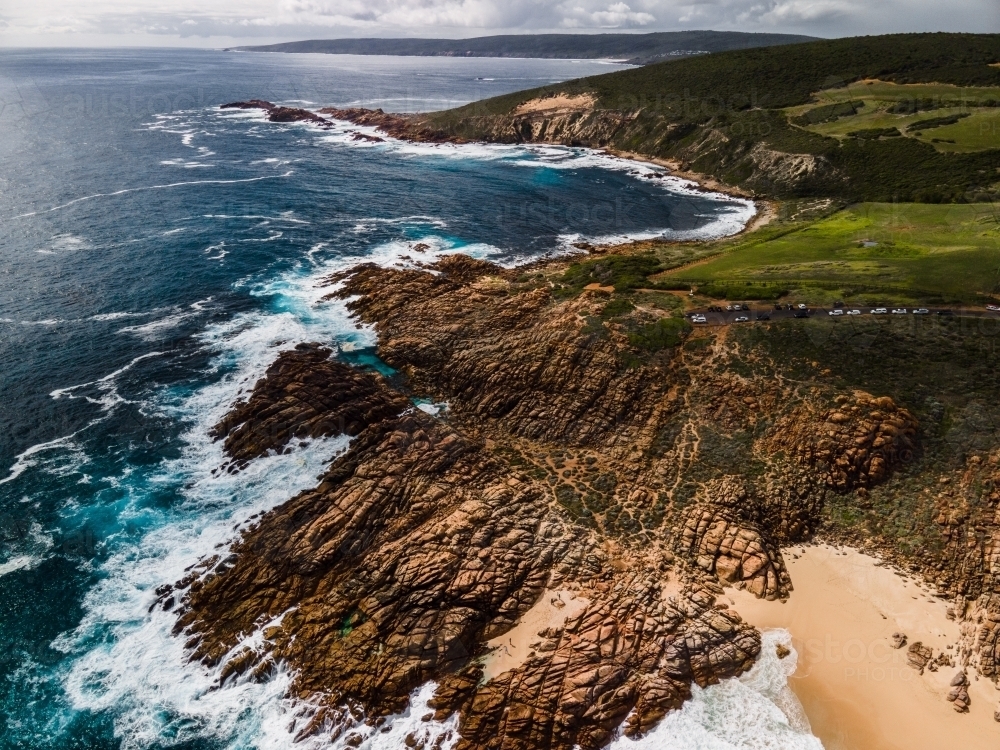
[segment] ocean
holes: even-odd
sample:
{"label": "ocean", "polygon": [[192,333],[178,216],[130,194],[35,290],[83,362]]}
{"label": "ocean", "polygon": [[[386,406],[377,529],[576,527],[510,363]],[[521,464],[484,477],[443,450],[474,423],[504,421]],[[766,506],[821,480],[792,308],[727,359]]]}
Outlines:
{"label": "ocean", "polygon": [[[258,111],[219,110],[221,103],[255,97],[299,107],[366,106],[401,112],[439,109],[506,92],[621,68],[602,61],[394,58],[133,49],[125,50],[0,50],[0,549],[0,748],[289,748],[295,722],[310,710],[285,699],[286,672],[263,684],[235,683],[213,691],[211,670],[188,662],[169,613],[149,609],[155,587],[182,578],[187,567],[230,543],[243,521],[306,488],[348,441],[342,438],[307,442],[288,455],[264,457],[236,476],[216,471],[224,458],[207,431],[282,351],[302,341],[325,341],[353,365],[386,369],[375,354],[373,331],[355,325],[340,302],[323,302],[319,279],[360,261],[411,264],[416,243],[428,246],[420,260],[460,251],[506,264],[566,252],[579,241],[617,242],[639,237],[714,237],[736,232],[754,213],[748,202],[700,193],[654,168],[583,149],[544,146],[426,145],[356,140],[346,123],[325,131],[306,124],[269,124]],[[674,719],[706,724],[708,741],[690,747],[815,747],[807,729],[791,718],[781,744],[746,745],[726,734],[732,719],[705,723],[729,697],[712,686],[690,704],[712,709]],[[751,688],[737,712],[759,710],[781,725],[783,712],[767,690]],[[398,717],[398,730],[373,735],[364,747],[398,747],[410,717]],[[678,746],[665,721],[660,748]],[[434,686],[425,686],[413,704],[426,700]]]}

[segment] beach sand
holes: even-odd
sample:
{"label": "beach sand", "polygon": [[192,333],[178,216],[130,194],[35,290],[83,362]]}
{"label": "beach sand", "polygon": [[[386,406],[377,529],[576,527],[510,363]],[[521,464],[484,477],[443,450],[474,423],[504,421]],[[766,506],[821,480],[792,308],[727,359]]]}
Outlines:
{"label": "beach sand", "polygon": [[524,613],[511,630],[491,640],[487,644],[491,650],[484,659],[484,681],[517,667],[524,663],[532,649],[530,644],[539,640],[538,633],[550,627],[557,628],[562,627],[568,618],[577,616],[583,612],[590,601],[569,590],[546,590],[531,609]]}
{"label": "beach sand", "polygon": [[945,697],[958,667],[944,666],[921,675],[907,664],[907,648],[893,649],[891,637],[894,632],[906,633],[909,645],[919,640],[938,652],[958,643],[959,625],[945,616],[946,605],[918,582],[901,576],[874,558],[850,549],[816,545],[790,549],[784,553],[795,590],[787,602],[769,602],[756,599],[747,592],[728,588],[727,596],[744,618],[759,628],[784,628],[791,632],[800,663],[789,683],[803,705],[813,730],[827,750],[983,750],[1000,748],[1000,724],[993,719],[1000,693],[991,682],[969,671],[971,704],[969,714],[957,714]]}

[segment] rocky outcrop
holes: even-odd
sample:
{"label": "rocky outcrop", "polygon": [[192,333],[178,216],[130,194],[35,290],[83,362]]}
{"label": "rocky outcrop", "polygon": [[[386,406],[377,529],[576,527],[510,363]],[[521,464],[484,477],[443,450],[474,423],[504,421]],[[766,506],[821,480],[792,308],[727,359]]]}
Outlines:
{"label": "rocky outcrop", "polygon": [[441,143],[446,142],[463,142],[463,140],[424,123],[419,116],[386,113],[382,109],[348,108],[342,109],[327,107],[318,111],[334,119],[364,126],[375,127],[392,137],[417,142]]}
{"label": "rocky outcrop", "polygon": [[549,289],[541,288],[512,296],[499,293],[488,279],[502,280],[509,273],[492,264],[457,255],[446,257],[434,265],[435,275],[422,270],[386,270],[371,264],[331,278],[328,283],[341,285],[334,295],[351,300],[347,306],[363,321],[374,324],[379,336],[379,355],[391,366],[407,374],[414,389],[449,403],[451,413],[468,424],[488,425],[511,436],[544,441],[566,441],[581,445],[621,443],[635,439],[654,409],[656,398],[641,396],[665,390],[650,381],[657,369],[623,368],[620,341],[589,332],[584,320],[595,300],[587,298],[553,307]]}
{"label": "rocky outcrop", "polygon": [[779,551],[756,530],[740,524],[710,509],[698,509],[685,521],[678,549],[694,559],[696,564],[708,572],[713,573],[724,583],[734,583],[746,588],[755,595],[770,600],[787,597],[791,584]]}
{"label": "rocky outcrop", "polygon": [[[462,713],[459,748],[598,748],[605,744],[620,725],[627,736],[638,736],[652,728],[670,709],[678,708],[689,695],[691,682],[705,686],[748,668],[760,649],[759,637],[730,610],[704,607],[713,597],[695,590],[686,591],[672,601],[666,600],[659,576],[643,573],[620,577],[613,585],[593,587],[602,599],[561,628],[552,631],[524,666],[506,673],[459,700]],[[447,682],[439,698],[451,699]]]}
{"label": "rocky outcrop", "polygon": [[[205,575],[188,584],[177,629],[190,635],[194,658],[221,667],[222,681],[241,675],[265,678],[278,660],[295,666],[295,693],[324,703],[310,730],[349,731],[354,719],[344,706],[362,705],[369,716],[400,711],[412,689],[433,678],[446,681],[436,703],[443,714],[461,711],[461,747],[600,747],[629,715],[629,732],[641,732],[686,698],[691,681],[706,685],[747,669],[759,650],[759,636],[730,610],[716,608],[712,586],[694,579],[670,599],[664,594],[661,569],[643,565],[629,578],[620,578],[603,553],[588,544],[586,530],[568,523],[549,507],[547,486],[502,464],[479,446],[422,412],[414,411],[366,425],[347,454],[336,461],[317,486],[260,519],[221,563],[210,562]],[[556,581],[585,587],[591,604],[579,617],[551,634],[552,644],[500,679],[477,687],[474,657],[487,639],[505,631]],[[294,367],[311,356],[325,366],[325,350],[311,346],[291,353],[261,381],[233,424],[261,426],[259,406],[271,395],[286,396]],[[238,648],[242,637],[259,629],[266,646]],[[314,422],[288,406],[277,411],[304,426]],[[374,400],[366,386],[367,401],[394,403],[388,392]],[[305,410],[305,414],[338,411],[333,408]]]}
{"label": "rocky outcrop", "polygon": [[302,122],[308,122],[327,127],[332,123],[307,109],[279,106],[267,101],[258,99],[250,99],[252,100],[233,102],[221,105],[220,109],[260,109],[266,111],[269,121],[279,123]]}
{"label": "rocky outcrop", "polygon": [[[412,689],[432,680],[440,685],[431,705],[440,719],[458,712],[460,748],[600,748],[619,729],[638,737],[689,696],[691,684],[706,685],[747,670],[760,650],[759,634],[717,599],[725,583],[745,587],[759,597],[782,598],[792,589],[780,547],[810,537],[821,521],[825,493],[872,487],[885,480],[919,439],[913,418],[886,399],[819,389],[792,393],[772,378],[745,378],[726,371],[724,347],[638,349],[628,332],[654,318],[638,308],[619,320],[602,318],[607,296],[594,290],[561,300],[549,287],[485,261],[454,254],[422,267],[396,268],[362,265],[326,279],[329,298],[343,298],[359,321],[375,327],[379,356],[401,374],[391,382],[338,361],[330,349],[312,343],[284,353],[214,430],[238,470],[254,457],[291,447],[298,440],[345,433],[354,439],[314,487],[254,520],[227,553],[206,560],[182,581],[158,591],[161,607],[174,610],[193,657],[219,670],[219,679],[265,679],[279,662],[292,669],[292,692],[319,708],[302,735],[321,733],[358,741],[357,723],[404,709]],[[485,681],[481,665],[490,641],[511,631],[549,589],[574,590],[586,603],[582,610],[541,630],[526,659]],[[410,406],[410,395],[449,403],[445,418],[436,418]]]}
{"label": "rocky outcrop", "polygon": [[248,400],[236,403],[212,431],[214,438],[225,438],[224,449],[238,466],[269,451],[278,452],[288,450],[289,441],[342,435],[356,436],[369,425],[397,415],[410,405],[405,397],[387,388],[378,374],[359,370],[332,358],[333,350],[316,344],[299,344],[294,350],[281,353],[254,388]]}
{"label": "rocky outcrop", "polygon": [[820,470],[827,484],[835,490],[843,492],[880,483],[901,463],[911,460],[916,446],[917,422],[907,410],[899,408],[890,397],[877,398],[860,391],[837,396],[837,406],[816,415],[793,412],[777,422],[770,438],[770,450],[785,451],[807,466]]}
{"label": "rocky outcrop", "polygon": [[947,696],[947,700],[952,703],[956,712],[963,713],[967,713],[971,702],[968,690],[969,681],[965,672],[958,672],[953,678],[950,683],[951,689]]}
{"label": "rocky outcrop", "polygon": [[220,109],[257,109],[268,110],[273,109],[276,105],[269,101],[258,99],[252,99],[250,100],[233,102],[220,105]]}

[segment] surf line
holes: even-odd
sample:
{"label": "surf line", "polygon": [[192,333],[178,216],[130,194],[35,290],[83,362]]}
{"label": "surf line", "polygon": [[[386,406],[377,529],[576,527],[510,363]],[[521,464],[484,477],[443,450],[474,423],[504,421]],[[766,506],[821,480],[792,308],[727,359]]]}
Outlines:
{"label": "surf line", "polygon": [[290,170],[280,175],[270,175],[251,178],[224,180],[209,180],[189,181],[166,184],[123,189],[109,193],[103,193],[80,197],[63,204],[49,208],[13,216],[11,219],[25,218],[58,210],[78,203],[96,198],[117,196],[128,193],[195,185],[210,184],[227,184],[244,183],[264,180],[286,178],[293,174],[295,170]]}

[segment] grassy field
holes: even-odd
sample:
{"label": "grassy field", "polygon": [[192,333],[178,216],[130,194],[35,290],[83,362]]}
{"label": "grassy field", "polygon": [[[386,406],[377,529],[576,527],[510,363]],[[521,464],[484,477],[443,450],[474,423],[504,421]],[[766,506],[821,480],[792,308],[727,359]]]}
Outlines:
{"label": "grassy field", "polygon": [[[843,140],[858,131],[896,128],[900,136],[913,138],[931,145],[939,151],[968,153],[1000,148],[1000,87],[962,87],[940,84],[898,84],[880,81],[864,81],[822,91],[815,95],[815,102],[785,110],[791,121],[811,132]],[[853,103],[856,113],[826,115],[834,105]],[[933,120],[959,118],[955,124],[936,125]],[[921,128],[919,123],[927,123],[929,127]]]}
{"label": "grassy field", "polygon": [[761,298],[768,289],[781,289],[819,302],[831,297],[862,302],[873,298],[933,302],[975,302],[1000,291],[1000,208],[992,204],[967,204],[945,205],[864,203],[852,206],[820,220],[767,227],[722,247],[719,255],[655,276],[657,282],[683,282],[731,289],[730,297]]}

